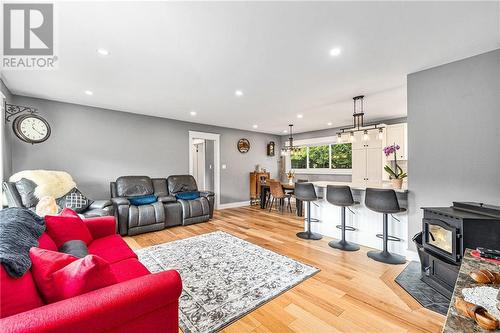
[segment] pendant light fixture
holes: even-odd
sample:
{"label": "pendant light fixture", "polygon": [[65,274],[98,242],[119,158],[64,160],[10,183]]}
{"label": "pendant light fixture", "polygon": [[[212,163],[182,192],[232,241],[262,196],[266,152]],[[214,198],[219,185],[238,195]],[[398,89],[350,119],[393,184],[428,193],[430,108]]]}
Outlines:
{"label": "pendant light fixture", "polygon": [[282,149],[282,154],[284,154],[289,153],[298,149],[298,147],[295,147],[293,143],[293,124],[289,124],[289,132],[288,145],[285,145]]}
{"label": "pendant light fixture", "polygon": [[353,127],[342,128],[337,134],[337,140],[339,144],[341,141],[341,135],[344,133],[349,133],[349,142],[355,142],[355,137],[353,133],[363,131],[362,141],[367,141],[370,139],[368,130],[378,129],[378,139],[382,140],[383,136],[383,130],[384,124],[364,125],[364,95],[359,95],[354,97],[353,98]]}

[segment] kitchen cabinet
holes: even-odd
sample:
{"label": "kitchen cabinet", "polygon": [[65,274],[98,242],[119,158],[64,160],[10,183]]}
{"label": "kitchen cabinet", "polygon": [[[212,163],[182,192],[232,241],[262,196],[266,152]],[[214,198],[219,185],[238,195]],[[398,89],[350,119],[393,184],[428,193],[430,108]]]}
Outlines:
{"label": "kitchen cabinet", "polygon": [[364,148],[360,149],[352,149],[352,183],[361,184],[367,186],[380,186],[382,182],[382,153],[380,148]]}
{"label": "kitchen cabinet", "polygon": [[[386,128],[386,139],[387,145],[391,145],[395,143],[401,147],[397,152],[397,160],[408,160],[407,151],[407,123],[399,123],[401,124],[388,125]],[[392,154],[385,159],[388,161],[394,161],[394,154]]]}
{"label": "kitchen cabinet", "polygon": [[352,143],[352,149],[374,148],[378,148],[382,149],[383,140],[379,139],[378,134],[378,129],[374,130],[369,130],[367,136],[367,140],[365,140],[365,137],[363,131],[355,132],[354,135],[354,140]]}

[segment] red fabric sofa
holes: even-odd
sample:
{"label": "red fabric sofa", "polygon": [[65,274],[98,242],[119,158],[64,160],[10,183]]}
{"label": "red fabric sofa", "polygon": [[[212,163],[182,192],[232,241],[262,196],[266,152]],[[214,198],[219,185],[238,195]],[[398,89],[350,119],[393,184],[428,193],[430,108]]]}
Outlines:
{"label": "red fabric sofa", "polygon": [[[109,216],[84,219],[93,239],[88,248],[89,254],[95,254],[109,262],[112,270],[118,281],[116,284],[58,302],[45,304],[37,289],[30,270],[19,279],[11,278],[0,263],[0,332],[49,332],[53,333],[64,332],[158,332],[178,332],[178,301],[183,287],[179,274],[174,270],[151,274],[138,260],[136,255],[121,237],[117,235],[115,218]],[[57,247],[47,232],[39,238],[39,248],[57,251]]]}

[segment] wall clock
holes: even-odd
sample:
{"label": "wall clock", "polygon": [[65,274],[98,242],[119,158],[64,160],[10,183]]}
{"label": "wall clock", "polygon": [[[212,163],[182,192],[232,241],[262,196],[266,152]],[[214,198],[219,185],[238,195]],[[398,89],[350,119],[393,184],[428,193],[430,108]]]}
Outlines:
{"label": "wall clock", "polygon": [[250,144],[248,139],[243,138],[239,140],[237,144],[238,151],[241,153],[246,153],[248,152],[250,148]]}
{"label": "wall clock", "polygon": [[13,123],[13,130],[17,137],[23,141],[31,144],[40,143],[46,141],[49,137],[51,133],[51,129],[49,123],[42,117],[36,114],[31,113],[17,116]]}

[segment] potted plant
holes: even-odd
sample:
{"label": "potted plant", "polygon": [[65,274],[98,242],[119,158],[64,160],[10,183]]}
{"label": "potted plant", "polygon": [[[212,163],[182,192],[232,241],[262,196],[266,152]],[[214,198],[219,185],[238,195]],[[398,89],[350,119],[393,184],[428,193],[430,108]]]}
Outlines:
{"label": "potted plant", "polygon": [[396,153],[400,148],[400,146],[394,143],[393,145],[387,146],[383,149],[384,153],[387,158],[390,154],[394,154],[394,168],[388,165],[385,165],[384,170],[389,174],[392,184],[393,188],[400,189],[402,188],[403,179],[407,177],[407,173],[403,171],[401,167],[397,163],[397,157]]}
{"label": "potted plant", "polygon": [[295,172],[293,170],[289,170],[287,173],[287,176],[289,184],[293,184],[293,179],[295,175]]}

